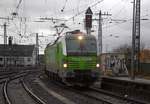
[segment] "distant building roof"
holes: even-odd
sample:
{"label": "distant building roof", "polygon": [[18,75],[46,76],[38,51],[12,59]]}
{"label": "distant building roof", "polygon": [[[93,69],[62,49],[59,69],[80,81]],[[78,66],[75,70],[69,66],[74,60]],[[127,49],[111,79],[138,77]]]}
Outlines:
{"label": "distant building roof", "polygon": [[119,55],[117,54],[121,55],[124,55],[124,53],[114,52],[110,53],[102,53],[102,55]]}
{"label": "distant building roof", "polygon": [[0,44],[0,56],[21,56],[25,57],[32,56],[33,51],[34,49],[34,45],[8,45]]}

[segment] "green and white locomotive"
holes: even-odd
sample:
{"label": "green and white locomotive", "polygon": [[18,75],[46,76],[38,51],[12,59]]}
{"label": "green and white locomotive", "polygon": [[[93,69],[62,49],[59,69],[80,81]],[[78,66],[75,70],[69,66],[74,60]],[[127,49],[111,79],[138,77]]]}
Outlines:
{"label": "green and white locomotive", "polygon": [[84,86],[88,86],[93,84],[99,77],[100,57],[97,52],[97,42],[95,36],[89,35],[87,35],[79,31],[70,31],[72,32],[67,32],[54,44],[48,44],[45,50],[45,55],[46,69],[45,71],[48,76],[49,77],[54,80],[60,80],[68,85],[74,86],[75,85]]}

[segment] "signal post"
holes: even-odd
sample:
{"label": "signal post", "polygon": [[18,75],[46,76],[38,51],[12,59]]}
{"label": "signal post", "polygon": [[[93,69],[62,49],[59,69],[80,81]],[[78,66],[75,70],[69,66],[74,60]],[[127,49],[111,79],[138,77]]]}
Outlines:
{"label": "signal post", "polygon": [[93,13],[90,7],[86,10],[85,17],[85,28],[87,32],[87,35],[91,35],[92,21],[92,17]]}

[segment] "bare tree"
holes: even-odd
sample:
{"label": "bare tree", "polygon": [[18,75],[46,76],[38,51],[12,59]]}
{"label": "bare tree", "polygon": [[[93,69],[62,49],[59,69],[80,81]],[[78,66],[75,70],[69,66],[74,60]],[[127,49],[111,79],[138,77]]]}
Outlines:
{"label": "bare tree", "polygon": [[140,47],[142,52],[145,48],[145,44],[143,43],[139,44],[142,45]]}
{"label": "bare tree", "polygon": [[125,53],[130,52],[131,48],[132,47],[127,44],[122,44],[124,45],[121,45],[115,49],[113,49],[113,52],[120,53]]}
{"label": "bare tree", "polygon": [[[127,44],[122,44],[124,45],[121,45],[115,49],[114,48],[113,52],[122,53],[131,53],[132,46]],[[140,47],[141,51],[145,49],[145,44],[143,43],[141,43]]]}

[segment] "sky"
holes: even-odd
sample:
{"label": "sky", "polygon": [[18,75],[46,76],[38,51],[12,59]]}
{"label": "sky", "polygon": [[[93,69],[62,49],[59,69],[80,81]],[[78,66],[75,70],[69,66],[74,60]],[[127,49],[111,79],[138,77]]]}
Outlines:
{"label": "sky", "polygon": [[[101,9],[102,13],[107,12],[113,16],[103,16],[103,23],[102,21],[103,29],[103,52],[109,52],[113,49],[123,44],[127,44],[131,45],[132,31],[132,8],[133,6],[132,1],[134,0],[0,0],[0,17],[11,18],[13,17],[13,19],[14,20],[8,20],[0,19],[0,26],[1,24],[0,33],[0,44],[3,44],[3,26],[2,26],[6,21],[7,25],[7,32],[8,36],[13,36],[13,42],[16,44],[35,44],[35,33],[39,33],[40,53],[43,53],[43,51],[46,45],[47,44],[55,40],[56,36],[53,35],[56,34],[56,30],[55,26],[59,26],[60,24],[65,23],[65,25],[69,28],[65,28],[63,32],[79,29],[85,32],[84,25],[85,10],[90,6],[93,12],[93,18],[98,18],[97,12],[98,14]],[[149,19],[147,20],[141,20],[141,42],[143,45],[144,43],[146,48],[150,48],[150,43],[149,39],[150,39],[149,33],[150,21],[150,11],[149,7],[150,5],[150,1],[148,0],[141,0],[141,18],[144,19]],[[93,21],[93,25],[92,30],[94,30],[93,35],[97,36],[98,32],[98,21]],[[53,18],[53,20],[41,21],[40,18]],[[17,12],[19,14],[15,17],[14,17],[12,15],[13,12]],[[54,19],[68,20],[66,21],[59,21]],[[20,6],[19,4],[20,1]]]}

